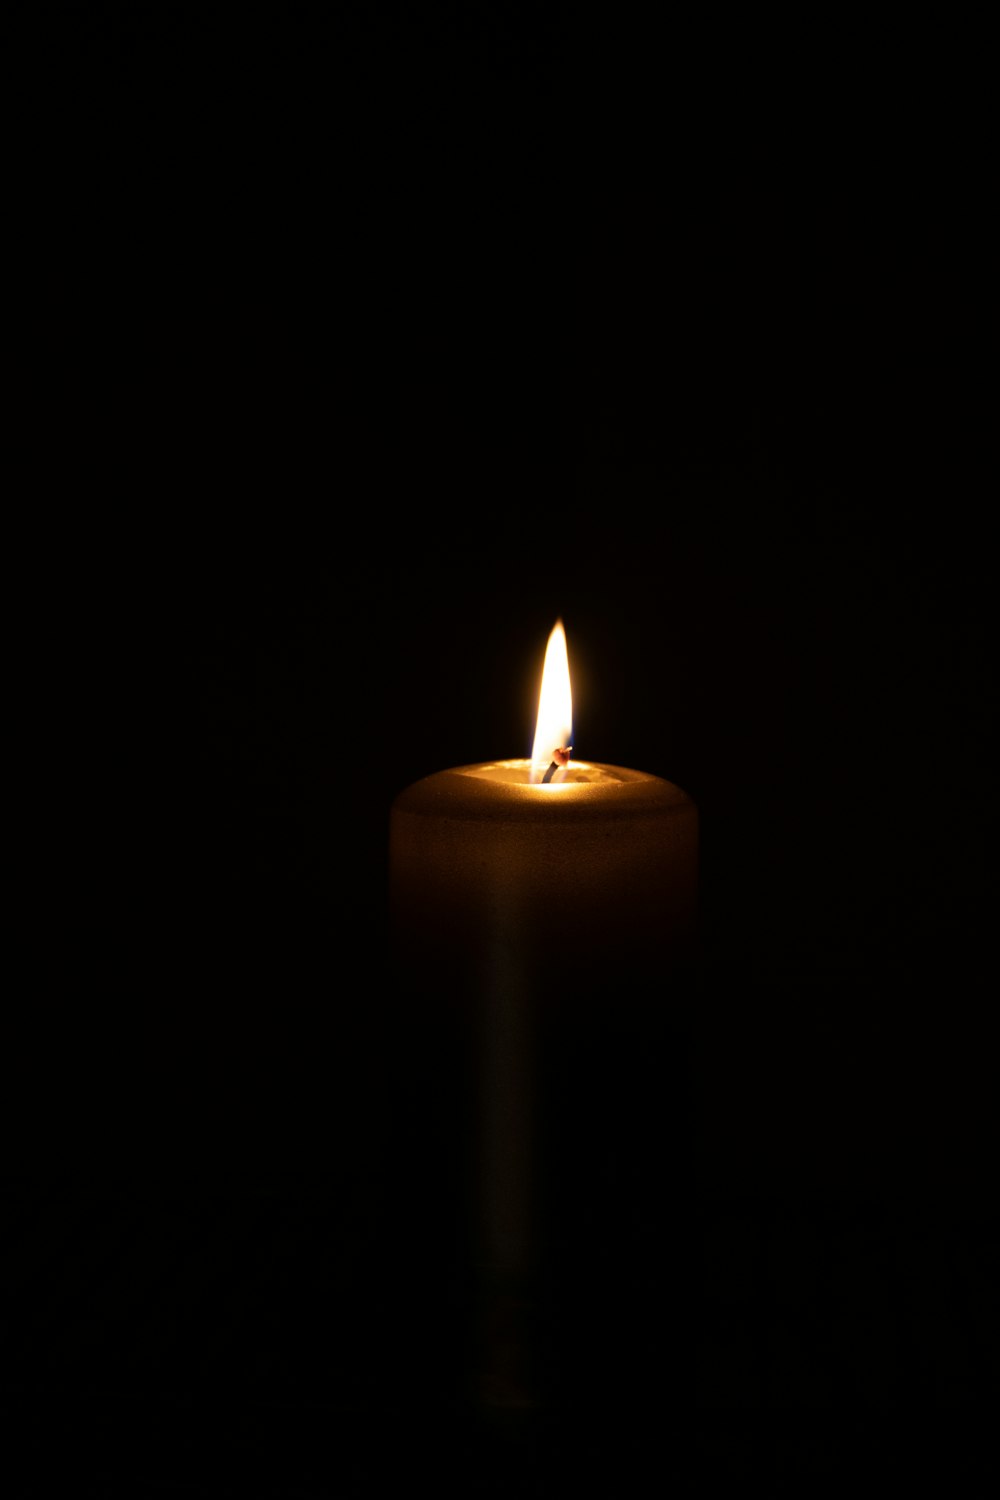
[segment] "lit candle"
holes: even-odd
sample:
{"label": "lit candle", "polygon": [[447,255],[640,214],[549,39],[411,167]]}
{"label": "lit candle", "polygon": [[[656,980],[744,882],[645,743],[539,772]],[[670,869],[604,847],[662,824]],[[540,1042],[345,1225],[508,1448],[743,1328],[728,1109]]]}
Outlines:
{"label": "lit candle", "polygon": [[[514,1303],[545,1257],[565,1239],[551,1212],[576,1157],[619,1146],[634,1047],[652,1034],[642,1021],[684,1003],[681,975],[695,940],[698,840],[696,807],[680,788],[651,773],[573,759],[570,683],[565,635],[559,622],[547,648],[532,757],[464,766],[430,775],[402,792],[391,810],[389,895],[400,986],[415,1057],[428,1045],[425,1025],[434,1033],[431,1088],[450,1101],[439,1118],[442,1143],[455,1131],[471,1181],[473,1255],[485,1279]],[[523,1385],[517,1346],[521,1333],[487,1328],[484,1376],[501,1395]],[[461,1078],[443,1079],[444,1058]]]}

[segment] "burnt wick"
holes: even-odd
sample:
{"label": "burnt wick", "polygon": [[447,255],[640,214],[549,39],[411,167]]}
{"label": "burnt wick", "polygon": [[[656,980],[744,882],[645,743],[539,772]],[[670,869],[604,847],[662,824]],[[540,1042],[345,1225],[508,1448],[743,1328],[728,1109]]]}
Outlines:
{"label": "burnt wick", "polygon": [[564,749],[560,748],[553,750],[553,759],[542,778],[542,784],[550,783],[554,774],[557,770],[566,766],[569,762],[572,751],[572,746]]}

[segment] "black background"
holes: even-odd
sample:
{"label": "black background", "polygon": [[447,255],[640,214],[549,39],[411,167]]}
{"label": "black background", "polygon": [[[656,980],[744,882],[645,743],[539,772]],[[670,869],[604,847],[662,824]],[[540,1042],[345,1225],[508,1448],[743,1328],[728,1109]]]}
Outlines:
{"label": "black background", "polygon": [[[275,1493],[375,1493],[401,1463],[502,1493],[529,1450],[488,1438],[422,1377],[422,1352],[406,1346],[407,1235],[392,1212],[398,1119],[386,1005],[385,847],[391,798],[414,779],[450,765],[528,752],[544,641],[558,614],[568,628],[578,755],[653,771],[685,787],[701,810],[703,963],[694,1039],[695,1183],[691,1353],[687,1408],[660,1407],[632,1439],[671,1473],[813,1481],[899,1449],[914,1404],[947,1414],[941,1465],[961,1454],[996,1381],[992,920],[992,572],[975,435],[985,408],[972,43],[938,51],[934,38],[629,31],[568,11],[533,25],[486,5],[280,18],[249,8],[235,27],[148,7],[140,22],[96,6],[53,28],[29,139],[42,226],[28,309],[40,358],[30,491],[43,536],[27,631],[30,691],[54,725],[37,746],[44,805],[26,897],[34,961],[15,995],[6,1159],[4,1391],[28,1444],[27,1496],[68,1456],[94,1493]],[[531,1464],[631,1460],[601,1426],[535,1433]]]}

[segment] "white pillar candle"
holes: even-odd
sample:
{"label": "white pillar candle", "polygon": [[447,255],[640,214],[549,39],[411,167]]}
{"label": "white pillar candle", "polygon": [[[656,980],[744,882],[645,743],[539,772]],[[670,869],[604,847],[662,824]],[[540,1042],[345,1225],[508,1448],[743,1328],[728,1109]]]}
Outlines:
{"label": "white pillar candle", "polygon": [[[423,1015],[445,1016],[463,1041],[451,1062],[469,1072],[454,1130],[467,1136],[474,1255],[487,1275],[516,1281],[532,1275],[545,1248],[545,1206],[538,1201],[554,1132],[574,1128],[564,1110],[580,1115],[580,1099],[593,1099],[579,1139],[593,1139],[595,1119],[629,1088],[613,1038],[643,1034],[643,1013],[682,1004],[682,991],[672,980],[693,953],[697,910],[698,819],[695,805],[679,787],[647,772],[559,757],[550,781],[541,779],[557,751],[565,751],[570,729],[565,703],[529,759],[488,762],[441,771],[408,787],[393,803],[390,828],[390,900],[397,969],[408,1029],[417,1036]],[[564,1085],[573,1067],[589,1075]]]}

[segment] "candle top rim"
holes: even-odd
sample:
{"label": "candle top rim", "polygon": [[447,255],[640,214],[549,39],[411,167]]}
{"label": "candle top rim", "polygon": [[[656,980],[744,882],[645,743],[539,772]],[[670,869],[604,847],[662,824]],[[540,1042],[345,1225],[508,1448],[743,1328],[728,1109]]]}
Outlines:
{"label": "candle top rim", "polygon": [[425,777],[400,792],[393,803],[393,811],[474,821],[578,822],[610,817],[623,818],[679,813],[693,806],[692,799],[677,785],[650,773],[613,765],[590,762],[573,762],[575,766],[597,774],[596,778],[550,785],[499,779],[483,773],[521,766],[530,767],[530,761],[496,761],[448,768]]}

